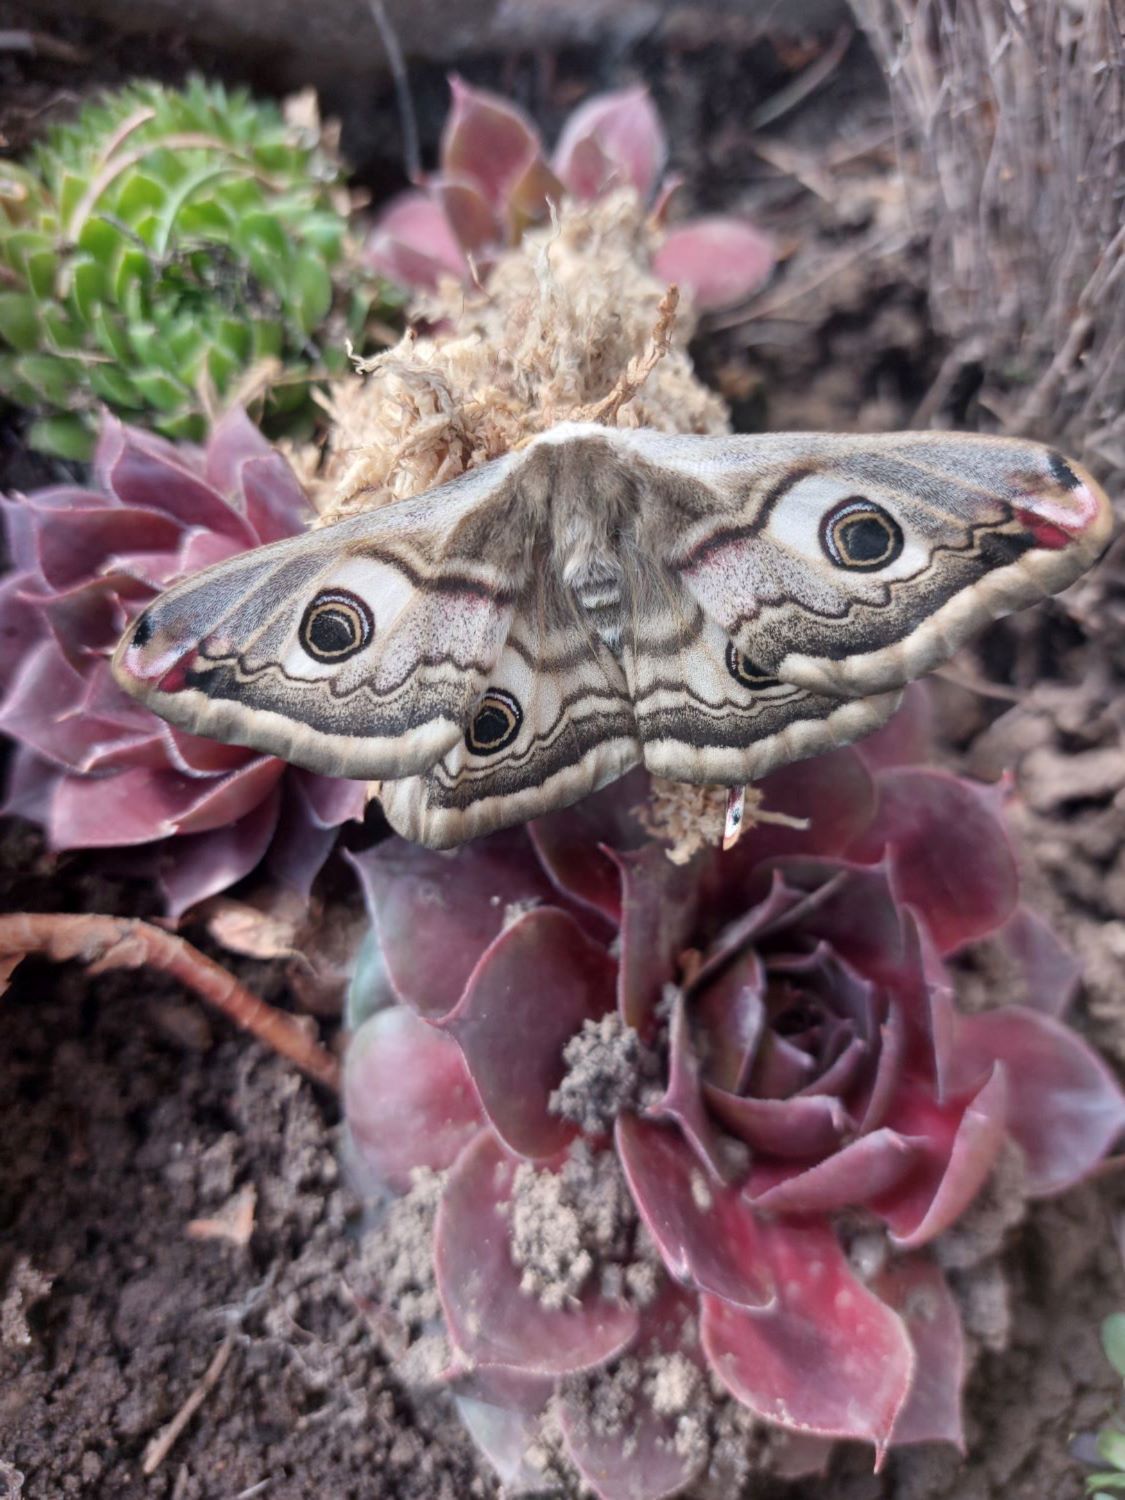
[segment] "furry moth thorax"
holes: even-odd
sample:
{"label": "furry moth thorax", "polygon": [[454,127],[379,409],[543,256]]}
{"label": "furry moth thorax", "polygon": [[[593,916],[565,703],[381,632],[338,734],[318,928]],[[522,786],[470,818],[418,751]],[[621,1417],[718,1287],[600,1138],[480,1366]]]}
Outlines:
{"label": "furry moth thorax", "polygon": [[441,848],[571,803],[640,764],[669,779],[741,785],[782,764],[861,737],[887,720],[905,683],[944,661],[982,624],[1067,586],[1095,561],[1111,534],[1111,507],[1087,473],[1040,444],[960,434],[685,436],[567,424],[429,493],[224,561],[170,588],[134,621],[113,658],[117,682],[167,719],[198,734],[253,747],[323,773],[378,780],[388,820],[403,836]]}

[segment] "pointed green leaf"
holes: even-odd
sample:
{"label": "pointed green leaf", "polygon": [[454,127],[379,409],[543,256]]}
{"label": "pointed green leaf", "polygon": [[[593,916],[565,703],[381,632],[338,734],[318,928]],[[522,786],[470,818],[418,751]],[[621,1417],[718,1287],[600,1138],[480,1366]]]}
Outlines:
{"label": "pointed green leaf", "polygon": [[243,363],[247,362],[252,356],[254,351],[251,328],[243,318],[224,318],[217,324],[216,337],[230,356]]}
{"label": "pointed green leaf", "polygon": [[247,249],[254,244],[262,247],[268,254],[281,258],[286,256],[289,250],[289,243],[283,230],[275,216],[265,212],[258,212],[246,216],[236,227],[236,243],[242,248]]}
{"label": "pointed green leaf", "polygon": [[241,215],[258,211],[264,202],[261,188],[250,178],[234,179],[225,184],[223,195],[229,207]]}
{"label": "pointed green leaf", "polygon": [[154,254],[158,253],[157,248],[161,223],[159,214],[155,211],[148,211],[141,214],[132,221],[132,228],[145,247]]}
{"label": "pointed green leaf", "polygon": [[46,299],[55,296],[55,278],[60,263],[53,251],[39,250],[28,254],[25,270],[30,289],[39,298]]}
{"label": "pointed green leaf", "polygon": [[207,351],[207,365],[210,376],[220,394],[225,391],[232,378],[242,367],[242,363],[219,345],[214,343]]}
{"label": "pointed green leaf", "polygon": [[154,217],[165,203],[166,194],[162,185],[154,178],[139,170],[135,170],[124,178],[117,194],[114,209],[117,216],[140,232],[140,222]]}
{"label": "pointed green leaf", "polygon": [[315,212],[305,214],[300,221],[301,236],[305,244],[327,262],[335,263],[342,251],[345,227],[343,219],[335,214]]}
{"label": "pointed green leaf", "polygon": [[55,303],[43,303],[40,307],[44,333],[44,348],[52,352],[72,353],[83,349],[85,342],[82,329],[77,326],[68,309]]}
{"label": "pointed green leaf", "polygon": [[23,378],[19,371],[19,361],[16,356],[0,352],[0,393],[14,404],[26,407],[35,405],[38,401],[38,394]]}
{"label": "pointed green leaf", "polygon": [[63,407],[69,402],[81,374],[80,368],[75,362],[50,354],[26,354],[19,358],[17,367],[20,374],[35,391],[39,399],[52,406]]}
{"label": "pointed green leaf", "polygon": [[185,401],[190,400],[190,393],[181,383],[162,371],[157,370],[141,371],[132,374],[132,383],[146,402],[160,412],[173,412],[183,405]]}
{"label": "pointed green leaf", "polygon": [[86,373],[86,380],[93,394],[115,408],[129,410],[137,410],[144,407],[145,402],[127,375],[115,364],[95,364],[88,366]]}
{"label": "pointed green leaf", "polygon": [[177,225],[180,237],[185,238],[205,236],[209,238],[216,237],[224,242],[233,235],[233,220],[224,207],[221,197],[194,199],[182,206],[177,217]]}
{"label": "pointed green leaf", "polygon": [[93,455],[96,439],[93,429],[84,418],[75,415],[44,418],[32,423],[27,434],[27,444],[33,450],[71,461],[88,461]]}
{"label": "pointed green leaf", "polygon": [[280,324],[272,321],[258,320],[251,325],[251,353],[250,357],[257,359],[269,357],[280,357],[284,346],[284,330]]}
{"label": "pointed green leaf", "polygon": [[178,441],[200,442],[206,437],[207,425],[205,418],[200,412],[192,410],[183,410],[173,415],[160,415],[153,424],[163,435]]}
{"label": "pointed green leaf", "polygon": [[95,311],[91,325],[97,345],[104,352],[122,364],[131,364],[133,356],[132,348],[126,333],[122,318],[116,313],[108,312],[103,306]]}
{"label": "pointed green leaf", "polygon": [[293,310],[303,334],[308,335],[322,322],[331,308],[333,293],[332,282],[328,271],[317,256],[303,253],[298,259],[293,271],[293,285],[294,295]]}
{"label": "pointed green leaf", "polygon": [[1107,1317],[1103,1322],[1101,1328],[1102,1345],[1107,1357],[1117,1372],[1125,1378],[1125,1313],[1116,1313]]}
{"label": "pointed green leaf", "polygon": [[53,241],[50,236],[37,230],[23,229],[15,232],[3,238],[2,243],[4,258],[12,268],[26,279],[28,275],[28,261],[31,256],[41,254],[54,255]]}
{"label": "pointed green leaf", "polygon": [[84,258],[73,265],[71,284],[71,295],[75,309],[83,322],[89,325],[95,316],[98,307],[106,293],[106,279],[101,267],[94,259]]}
{"label": "pointed green leaf", "polygon": [[195,362],[208,343],[210,336],[205,324],[197,318],[182,316],[165,329],[163,336],[170,353],[172,367],[181,372]]}
{"label": "pointed green leaf", "polygon": [[62,224],[69,227],[76,211],[88,188],[88,179],[68,170],[64,170],[59,183],[57,194],[60,216]]}
{"label": "pointed green leaf", "polygon": [[82,227],[77,239],[77,245],[106,271],[111,266],[123,247],[132,243],[117,225],[103,217],[96,215],[89,218]]}
{"label": "pointed green leaf", "polygon": [[118,303],[124,303],[130,286],[143,286],[151,274],[151,265],[149,256],[144,250],[127,244],[122,250],[113,272],[112,281],[112,295]]}
{"label": "pointed green leaf", "polygon": [[40,346],[41,328],[36,298],[16,292],[2,292],[0,296],[0,338],[13,348],[22,352],[32,352]]}
{"label": "pointed green leaf", "polygon": [[1118,1469],[1125,1470],[1125,1433],[1117,1429],[1106,1427],[1099,1432],[1097,1440],[1097,1449],[1099,1454],[1105,1461]]}

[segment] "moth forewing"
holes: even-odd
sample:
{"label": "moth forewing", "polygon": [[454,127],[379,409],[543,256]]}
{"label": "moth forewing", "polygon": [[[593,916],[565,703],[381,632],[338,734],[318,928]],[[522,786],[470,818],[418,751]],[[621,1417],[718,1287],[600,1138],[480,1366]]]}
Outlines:
{"label": "moth forewing", "polygon": [[[415,524],[389,534],[382,511],[252,551],[186,580],[161,595],[133,624],[117,648],[112,668],[119,684],[166,719],[193,732],[270,753],[323,774],[375,779],[415,774],[427,768],[459,739],[508,634],[513,610],[489,570],[471,565],[434,573],[432,587],[421,586],[428,561]],[[429,539],[440,544],[440,528]]]}

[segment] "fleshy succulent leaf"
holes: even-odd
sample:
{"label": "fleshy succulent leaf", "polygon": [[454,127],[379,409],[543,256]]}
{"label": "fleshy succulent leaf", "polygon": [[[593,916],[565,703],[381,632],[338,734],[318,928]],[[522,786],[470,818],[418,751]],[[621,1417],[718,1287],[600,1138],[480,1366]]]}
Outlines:
{"label": "fleshy succulent leaf", "polygon": [[565,123],[553,157],[553,168],[573,197],[592,200],[615,186],[632,185],[644,200],[651,198],[667,159],[667,143],[660,119],[646,87],[637,86],[595,96],[577,107]]}
{"label": "fleshy succulent leaf", "polygon": [[444,275],[460,280],[467,274],[467,261],[441,203],[424,192],[410,191],[393,200],[379,215],[365,246],[364,259],[371,270],[399,284],[427,289],[435,289]]}
{"label": "fleshy succulent leaf", "polygon": [[[353,858],[383,950],[388,976],[399,997],[426,1017],[439,1018],[455,1008],[484,949],[499,935],[506,920],[521,910],[551,903],[558,895],[544,875],[526,838],[519,832],[494,835],[474,842],[452,858],[394,840]],[[418,931],[426,930],[428,942],[420,947],[415,938]]]}
{"label": "fleshy succulent leaf", "polygon": [[0,593],[0,618],[18,611],[17,633],[0,643],[0,726],[16,740],[24,769],[32,756],[52,763],[53,773],[14,775],[8,808],[43,823],[53,848],[157,847],[164,839],[177,840],[177,860],[153,859],[173,914],[250,873],[266,855],[276,856],[275,878],[306,889],[330,852],[338,823],[362,815],[364,796],[361,784],[341,781],[314,811],[305,792],[310,783],[275,759],[171,729],[115,686],[107,662],[124,627],[157,591],[189,572],[267,540],[295,534],[313,513],[290,469],[237,411],[221,422],[207,448],[181,447],[107,417],[94,455],[98,487],[57,486],[1,502],[16,572]]}
{"label": "fleshy succulent leaf", "polygon": [[675,959],[685,944],[694,920],[699,892],[698,873],[690,866],[676,866],[669,861],[660,847],[652,845],[634,853],[612,853],[620,872],[622,885],[621,954],[618,987],[618,1007],[623,1021],[646,1037],[651,1029],[656,1005],[662,997],[664,986],[675,973]]}
{"label": "fleshy succulent leaf", "polygon": [[502,211],[510,184],[521,177],[541,151],[541,143],[534,126],[520,110],[500,96],[473,87],[456,75],[451,75],[452,108],[443,131],[440,153],[443,173],[473,181],[497,211]]}
{"label": "fleshy succulent leaf", "polygon": [[1003,1066],[1008,1082],[1007,1128],[1025,1156],[1028,1192],[1037,1196],[1058,1193],[1088,1175],[1125,1129],[1125,1096],[1107,1065],[1076,1033],[1050,1017],[1018,1007],[1006,1007],[959,1019],[953,1062],[954,1078],[966,1081],[994,1064]]}
{"label": "fleshy succulent leaf", "polygon": [[473,972],[460,1003],[438,1023],[460,1046],[487,1117],[508,1150],[530,1158],[546,1158],[563,1149],[574,1135],[574,1127],[547,1107],[565,1072],[562,1048],[587,1020],[597,1020],[613,1008],[617,967],[604,947],[586,936],[570,914],[547,907],[525,913],[495,939]]}
{"label": "fleshy succulent leaf", "polygon": [[913,1174],[903,1183],[871,1198],[872,1207],[887,1221],[897,1246],[912,1250],[930,1242],[957,1221],[976,1196],[995,1164],[1009,1124],[1009,1072],[998,1063],[977,1093],[966,1105],[941,1107],[927,1101],[921,1092],[904,1096],[889,1118],[900,1131],[926,1143],[927,1150]]}
{"label": "fleshy succulent leaf", "polygon": [[957,1303],[940,1269],[930,1261],[918,1256],[894,1261],[882,1269],[873,1280],[870,1288],[904,1321],[916,1355],[916,1368],[909,1396],[896,1417],[891,1439],[892,1444],[944,1441],[964,1451],[961,1393],[966,1373],[964,1339]]}
{"label": "fleshy succulent leaf", "polygon": [[712,1368],[730,1392],[764,1420],[815,1435],[872,1441],[880,1461],[913,1386],[916,1358],[904,1321],[855,1277],[829,1224],[777,1222],[761,1226],[779,1299],[763,1312],[740,1309],[712,1295],[703,1296],[702,1342]]}
{"label": "fleshy succulent leaf", "polygon": [[[570,1458],[598,1500],[667,1500],[680,1493],[698,1476],[707,1458],[702,1444],[678,1441],[678,1414],[662,1413],[654,1402],[650,1382],[632,1390],[625,1404],[617,1394],[611,1369],[565,1385],[560,1402],[560,1423]],[[683,1351],[690,1350],[698,1361],[697,1345],[692,1335],[697,1310],[693,1300],[668,1283],[641,1315],[636,1343],[649,1359],[688,1358]],[[598,1418],[600,1386],[610,1385],[615,1411],[612,1425]]]}
{"label": "fleshy succulent leaf", "polygon": [[664,282],[678,285],[701,313],[726,307],[746,300],[766,282],[775,264],[776,254],[770,238],[747,222],[727,217],[715,216],[693,221],[670,230],[656,249],[653,258],[654,273]]}
{"label": "fleshy succulent leaf", "polygon": [[1007,834],[984,796],[969,784],[941,771],[898,767],[878,774],[879,804],[875,819],[850,852],[855,859],[876,861],[887,850],[896,899],[920,913],[941,953],[948,953],[997,929],[1012,916],[1018,902],[1018,873]]}
{"label": "fleshy succulent leaf", "polygon": [[347,1055],[343,1089],[350,1143],[361,1165],[363,1177],[402,1193],[410,1188],[412,1170],[421,1166],[444,1171],[478,1132],[483,1118],[479,1100],[463,1057],[456,1043],[404,1006],[392,1006],[372,1016],[353,1037]]}
{"label": "fleshy succulent leaf", "polygon": [[804,1170],[785,1169],[782,1173],[768,1169],[758,1178],[752,1172],[748,1191],[751,1203],[762,1212],[795,1215],[830,1214],[894,1191],[906,1179],[924,1151],[925,1143],[884,1127],[847,1144],[826,1159]]}
{"label": "fleshy succulent leaf", "polygon": [[739,1191],[709,1179],[677,1130],[622,1114],[616,1125],[616,1146],[638,1211],[659,1249],[668,1272],[675,1280],[701,1291],[711,1292],[733,1306],[760,1308],[769,1305],[775,1295],[759,1221]]}
{"label": "fleshy succulent leaf", "polygon": [[[235,98],[220,86],[195,81],[182,91],[142,82],[86,102],[77,119],[48,133],[19,174],[20,194],[0,193],[0,260],[11,274],[0,304],[0,346],[20,353],[14,365],[0,360],[0,391],[36,409],[32,441],[69,456],[79,451],[76,430],[93,434],[97,399],[124,413],[141,412],[166,435],[202,437],[206,429],[205,372],[220,398],[236,387],[256,357],[250,342],[225,336],[233,303],[248,320],[280,305],[288,311],[277,355],[297,419],[312,418],[309,390],[318,364],[309,337],[328,333],[338,289],[364,279],[353,267],[342,169],[325,142],[286,123],[274,104]],[[340,330],[361,337],[364,321]],[[199,107],[185,105],[194,91]]]}
{"label": "fleshy succulent leaf", "polygon": [[452,1168],[441,1199],[435,1233],[435,1264],[438,1287],[448,1327],[459,1352],[480,1366],[501,1366],[533,1375],[560,1376],[593,1369],[622,1352],[633,1341],[638,1324],[636,1311],[588,1289],[564,1308],[550,1308],[520,1288],[521,1274],[511,1255],[508,1213],[518,1159],[508,1154],[491,1133],[484,1131],[466,1147]]}
{"label": "fleshy succulent leaf", "polygon": [[1021,990],[1013,998],[1042,1014],[1060,1019],[1065,1015],[1075,995],[1080,981],[1081,967],[1072,952],[1064,946],[1047,923],[1026,905],[1020,905],[994,936],[1013,965]]}

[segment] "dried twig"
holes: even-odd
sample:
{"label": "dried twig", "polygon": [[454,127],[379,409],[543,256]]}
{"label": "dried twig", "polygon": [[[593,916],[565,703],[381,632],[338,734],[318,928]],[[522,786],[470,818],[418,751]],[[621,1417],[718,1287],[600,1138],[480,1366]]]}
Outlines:
{"label": "dried twig", "polygon": [[300,1021],[266,1004],[219,965],[178,936],[140,920],[88,914],[35,913],[0,916],[0,982],[23,957],[39,952],[55,961],[79,960],[94,974],[117,968],[151,967],[178,980],[242,1028],[297,1065],[314,1080],[336,1090],[339,1086],[339,1062],[307,1034]]}
{"label": "dried twig", "polygon": [[86,50],[47,33],[25,29],[0,29],[0,51],[25,53],[82,66],[90,61],[90,53]]}
{"label": "dried twig", "polygon": [[404,166],[409,180],[417,182],[421,176],[421,159],[417,121],[403,52],[382,0],[368,0],[370,12],[380,35],[394,84],[402,134]]}
{"label": "dried twig", "polygon": [[801,103],[827,80],[840,64],[853,39],[854,31],[846,25],[839,27],[831,43],[822,55],[799,73],[793,80],[770,97],[751,114],[748,127],[754,131],[776,121]]}
{"label": "dried twig", "polygon": [[158,1468],[190,1421],[217,1384],[235,1346],[234,1332],[228,1334],[212,1359],[203,1376],[174,1417],[146,1447],[142,1463],[142,1470],[145,1476],[150,1476]]}

